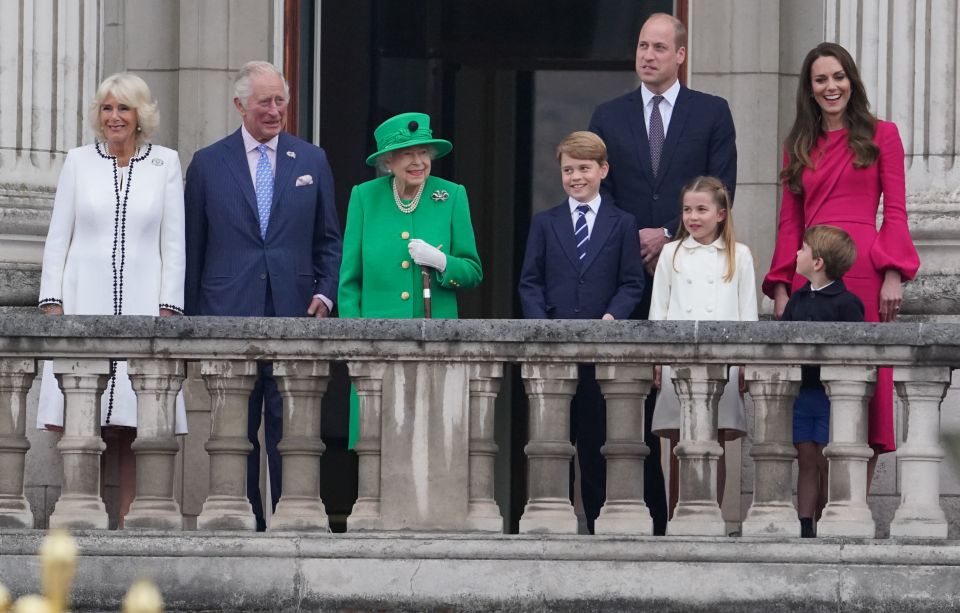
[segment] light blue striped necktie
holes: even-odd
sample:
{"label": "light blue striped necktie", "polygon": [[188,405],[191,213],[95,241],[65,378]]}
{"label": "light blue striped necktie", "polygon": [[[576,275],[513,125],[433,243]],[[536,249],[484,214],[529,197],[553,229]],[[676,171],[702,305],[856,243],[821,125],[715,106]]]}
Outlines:
{"label": "light blue striped necktie", "polygon": [[260,232],[262,239],[266,236],[272,204],[274,179],[272,167],[267,152],[268,147],[264,144],[260,144],[256,147],[260,155],[256,169],[256,176],[255,187],[259,219]]}
{"label": "light blue striped necktie", "polygon": [[581,263],[583,262],[586,256],[589,242],[589,232],[586,217],[586,213],[591,209],[587,204],[582,204],[577,207],[579,215],[576,221],[575,228],[575,236],[577,243],[578,256]]}

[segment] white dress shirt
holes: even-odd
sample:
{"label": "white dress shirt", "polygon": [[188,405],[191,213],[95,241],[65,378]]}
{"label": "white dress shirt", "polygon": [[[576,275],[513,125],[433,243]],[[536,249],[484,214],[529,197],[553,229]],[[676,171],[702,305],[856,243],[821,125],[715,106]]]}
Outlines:
{"label": "white dress shirt", "polygon": [[[248,132],[245,126],[241,125],[241,131],[251,176],[251,180],[254,186],[256,185],[256,170],[259,162],[260,154],[257,148],[261,143]],[[267,156],[270,162],[274,178],[276,175],[276,169],[277,151],[279,138],[279,134],[264,143],[267,147]]]}
{"label": "white dress shirt", "polygon": [[592,235],[592,231],[595,220],[601,204],[601,197],[598,193],[596,197],[588,202],[582,203],[572,198],[568,198],[568,203],[570,208],[573,227],[575,232],[577,222],[581,213],[576,209],[582,204],[588,205],[589,209],[585,214],[588,233],[588,237]]}
{"label": "white dress shirt", "polygon": [[[661,101],[658,107],[662,118],[664,133],[664,137],[668,132],[671,118],[681,86],[678,79],[674,84],[663,93],[664,100]],[[655,94],[648,89],[645,84],[641,84],[641,94],[643,103],[645,123],[648,135],[650,128],[650,118],[652,113],[653,105],[652,101]]]}

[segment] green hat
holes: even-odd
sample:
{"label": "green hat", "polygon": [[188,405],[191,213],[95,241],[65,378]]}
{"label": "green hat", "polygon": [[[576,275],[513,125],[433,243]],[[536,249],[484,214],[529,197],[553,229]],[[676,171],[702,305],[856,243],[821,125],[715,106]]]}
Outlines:
{"label": "green hat", "polygon": [[374,166],[381,155],[396,150],[418,145],[432,145],[436,151],[436,159],[445,156],[452,150],[453,144],[446,140],[432,138],[432,132],[429,127],[430,117],[422,113],[402,113],[385,121],[377,127],[374,133],[378,150],[366,159],[366,165]]}

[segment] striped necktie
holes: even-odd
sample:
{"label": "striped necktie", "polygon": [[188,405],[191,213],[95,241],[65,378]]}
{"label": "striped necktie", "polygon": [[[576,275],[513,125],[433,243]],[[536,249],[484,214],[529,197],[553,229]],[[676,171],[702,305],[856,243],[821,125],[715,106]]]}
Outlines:
{"label": "striped necktie", "polygon": [[273,195],[274,180],[272,167],[267,152],[267,145],[261,144],[256,147],[260,155],[256,168],[256,175],[255,188],[261,237],[265,239],[271,210]]}
{"label": "striped necktie", "polygon": [[579,213],[575,225],[575,238],[577,242],[577,247],[579,259],[582,264],[586,256],[589,242],[589,232],[586,218],[586,214],[591,208],[585,204],[581,204],[576,208]]}

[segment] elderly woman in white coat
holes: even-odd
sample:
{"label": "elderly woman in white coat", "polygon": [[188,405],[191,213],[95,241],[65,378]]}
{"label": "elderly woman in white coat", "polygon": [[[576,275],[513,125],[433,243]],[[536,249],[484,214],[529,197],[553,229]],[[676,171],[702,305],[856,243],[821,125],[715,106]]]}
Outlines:
{"label": "elderly woman in white coat", "polygon": [[[93,143],[69,151],[59,178],[43,259],[39,306],[45,314],[148,315],[182,315],[185,261],[183,185],[178,152],[150,143],[160,119],[146,82],[136,75],[124,73],[109,76],[100,84],[88,115],[89,126],[96,137]],[[134,493],[135,457],[130,448],[137,424],[136,397],[126,373],[126,363],[112,362],[112,373],[102,397],[101,420],[108,455],[116,445],[120,459],[120,518],[125,514]],[[42,379],[37,427],[55,430],[63,428],[63,396],[47,361]],[[186,433],[186,419],[182,398],[178,398],[177,433]]]}

